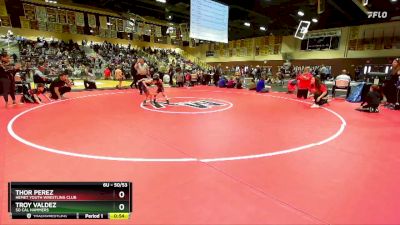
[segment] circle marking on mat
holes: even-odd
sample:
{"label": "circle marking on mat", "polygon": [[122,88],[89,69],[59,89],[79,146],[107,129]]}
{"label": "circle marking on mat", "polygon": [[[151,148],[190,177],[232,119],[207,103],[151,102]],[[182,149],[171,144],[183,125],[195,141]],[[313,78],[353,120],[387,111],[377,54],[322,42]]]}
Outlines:
{"label": "circle marking on mat", "polygon": [[[99,156],[100,155],[83,154],[70,152],[53,148],[50,148],[33,143],[21,137],[13,131],[13,126],[16,120],[22,116],[32,111],[46,106],[68,101],[91,97],[101,96],[105,95],[124,94],[131,93],[129,92],[115,92],[111,93],[88,95],[65,100],[52,102],[47,104],[37,106],[24,111],[13,117],[8,124],[7,127],[8,132],[13,138],[22,143],[29,146],[40,150],[58,154],[76,157],[101,160],[121,161],[136,162],[201,162],[205,163],[214,162],[229,161],[251,159],[262,158],[291,153],[322,145],[334,140],[342,134],[347,124],[344,118],[336,112],[330,109],[323,107],[322,108],[337,117],[341,122],[340,128],[331,136],[321,141],[288,149],[258,154],[247,155],[227,157],[209,158],[190,158],[192,157],[184,158],[145,158],[123,157]],[[210,92],[223,93],[231,93],[240,94],[257,95],[304,103],[305,104],[311,104],[311,103],[295,99],[263,94],[258,94],[235,92],[212,91]],[[195,92],[201,92],[200,90]]]}

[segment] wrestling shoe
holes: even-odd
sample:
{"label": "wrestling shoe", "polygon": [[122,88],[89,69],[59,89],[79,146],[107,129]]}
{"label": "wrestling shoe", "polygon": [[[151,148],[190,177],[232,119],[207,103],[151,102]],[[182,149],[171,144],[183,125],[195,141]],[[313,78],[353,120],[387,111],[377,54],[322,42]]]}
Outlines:
{"label": "wrestling shoe", "polygon": [[320,106],[316,104],[314,104],[310,107],[313,108],[320,108]]}

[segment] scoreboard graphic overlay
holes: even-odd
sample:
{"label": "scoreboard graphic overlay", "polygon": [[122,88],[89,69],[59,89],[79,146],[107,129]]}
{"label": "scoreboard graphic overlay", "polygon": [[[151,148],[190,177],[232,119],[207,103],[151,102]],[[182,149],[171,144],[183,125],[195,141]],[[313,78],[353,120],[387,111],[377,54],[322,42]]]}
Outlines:
{"label": "scoreboard graphic overlay", "polygon": [[12,219],[119,219],[129,219],[132,211],[132,182],[10,182],[8,185],[9,202],[8,209]]}

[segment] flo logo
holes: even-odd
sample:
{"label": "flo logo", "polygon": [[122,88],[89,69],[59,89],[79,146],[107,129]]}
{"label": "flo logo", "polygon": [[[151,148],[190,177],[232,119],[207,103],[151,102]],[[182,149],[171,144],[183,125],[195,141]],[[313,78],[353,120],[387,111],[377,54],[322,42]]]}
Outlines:
{"label": "flo logo", "polygon": [[373,19],[375,18],[384,19],[388,17],[388,13],[385,11],[369,11],[368,14],[368,18],[373,18]]}
{"label": "flo logo", "polygon": [[223,100],[192,97],[177,97],[170,100],[169,105],[165,102],[157,101],[159,102],[143,105],[141,105],[142,108],[150,111],[154,111],[166,113],[190,114],[209,113],[223,111],[230,108],[234,105],[227,101]]}

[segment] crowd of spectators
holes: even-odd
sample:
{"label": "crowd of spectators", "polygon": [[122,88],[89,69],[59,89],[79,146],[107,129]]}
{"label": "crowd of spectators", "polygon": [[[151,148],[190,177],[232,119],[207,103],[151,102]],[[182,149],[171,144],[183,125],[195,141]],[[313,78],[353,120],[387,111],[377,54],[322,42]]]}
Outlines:
{"label": "crowd of spectators", "polygon": [[[96,78],[112,79],[118,81],[116,88],[123,88],[122,81],[126,79],[133,79],[131,87],[137,86],[137,81],[146,77],[150,78],[157,74],[164,83],[178,87],[200,85],[214,85],[219,87],[236,88],[247,88],[261,93],[269,92],[271,88],[270,84],[278,84],[283,85],[286,78],[290,78],[288,82],[288,93],[297,90],[297,97],[306,99],[311,96],[326,96],[327,89],[324,83],[326,79],[331,78],[331,68],[323,65],[311,67],[294,67],[287,63],[281,66],[275,74],[270,67],[265,66],[261,67],[239,66],[224,69],[220,65],[209,68],[201,68],[175,51],[167,49],[135,48],[130,45],[126,46],[108,43],[90,43],[83,41],[81,45],[72,41],[67,42],[53,40],[49,41],[39,38],[35,41],[18,38],[17,43],[19,50],[19,57],[13,53],[10,58],[7,54],[2,53],[4,61],[2,67],[13,58],[13,63],[20,63],[19,67],[9,71],[19,70],[14,76],[18,77],[18,82],[31,79],[35,84],[46,85],[53,99],[60,99],[64,93],[71,91],[71,87],[74,83],[73,79],[68,78],[83,79],[85,89],[96,89]],[[383,86],[382,95],[386,97],[388,103],[396,104],[396,87],[399,74],[399,62],[396,58],[393,62],[393,74]],[[341,74],[337,76],[332,89],[333,97],[336,89],[347,89],[347,98],[350,91],[350,84],[351,78],[344,69]],[[8,82],[4,81],[6,76],[2,76],[2,88],[11,93],[15,88],[8,88]],[[327,102],[318,97],[314,100],[317,107]],[[14,102],[16,97],[11,95]],[[12,84],[17,80],[13,78]],[[377,91],[376,86],[372,90]]]}

